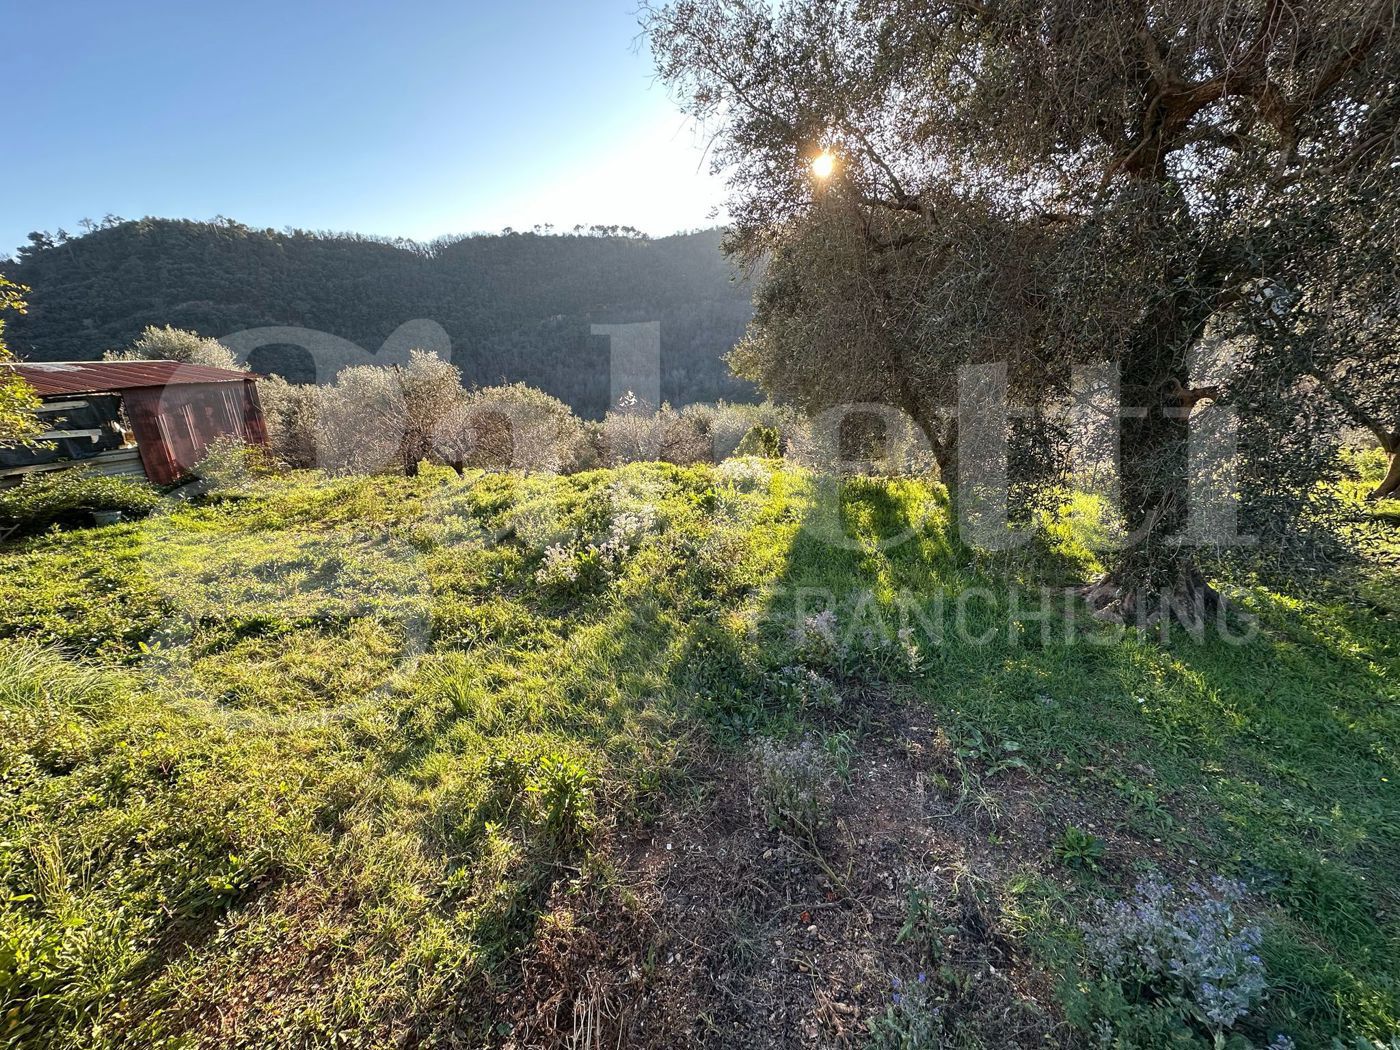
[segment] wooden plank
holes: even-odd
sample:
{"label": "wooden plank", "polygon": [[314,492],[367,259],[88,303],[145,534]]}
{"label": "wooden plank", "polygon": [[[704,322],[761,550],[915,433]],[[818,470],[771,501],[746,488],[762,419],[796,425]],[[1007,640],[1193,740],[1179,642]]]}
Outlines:
{"label": "wooden plank", "polygon": [[90,402],[86,400],[70,400],[68,401],[55,401],[43,402],[36,412],[41,413],[82,408],[88,407]]}
{"label": "wooden plank", "polygon": [[46,432],[40,435],[38,440],[42,441],[88,437],[94,444],[102,435],[104,431],[100,428],[92,428],[90,429],[58,430]]}

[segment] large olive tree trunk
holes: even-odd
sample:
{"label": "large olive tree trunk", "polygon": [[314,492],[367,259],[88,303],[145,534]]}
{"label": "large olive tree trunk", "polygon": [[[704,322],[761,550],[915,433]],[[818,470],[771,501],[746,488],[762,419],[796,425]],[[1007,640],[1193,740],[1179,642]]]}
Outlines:
{"label": "large olive tree trunk", "polygon": [[1121,357],[1122,377],[1120,399],[1120,479],[1121,507],[1128,532],[1126,545],[1117,552],[1106,575],[1084,591],[1098,614],[1125,622],[1154,623],[1167,617],[1197,628],[1220,604],[1220,596],[1203,577],[1189,548],[1181,543],[1188,516],[1189,418],[1196,399],[1191,392],[1189,353],[1201,335],[1212,310],[1208,297],[1201,294],[1204,275],[1192,273],[1189,280],[1171,279],[1168,284],[1183,290],[1162,295],[1146,313]]}
{"label": "large olive tree trunk", "polygon": [[1393,437],[1384,447],[1389,456],[1389,465],[1387,473],[1380,483],[1367,497],[1371,500],[1380,500],[1400,496],[1400,432],[1397,432]]}

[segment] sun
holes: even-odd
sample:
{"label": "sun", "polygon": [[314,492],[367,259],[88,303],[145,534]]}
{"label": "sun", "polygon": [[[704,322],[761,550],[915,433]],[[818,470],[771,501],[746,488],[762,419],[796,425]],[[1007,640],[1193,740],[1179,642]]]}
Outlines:
{"label": "sun", "polygon": [[826,179],[833,173],[835,165],[835,159],[831,153],[824,150],[811,161],[811,172],[817,179]]}

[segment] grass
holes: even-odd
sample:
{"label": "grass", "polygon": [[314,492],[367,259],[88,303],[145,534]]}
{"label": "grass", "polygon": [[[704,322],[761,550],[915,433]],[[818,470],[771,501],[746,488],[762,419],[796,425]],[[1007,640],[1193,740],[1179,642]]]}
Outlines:
{"label": "grass", "polygon": [[[813,664],[840,696],[842,738],[866,747],[862,706],[885,702],[932,717],[948,744],[956,798],[992,851],[1015,839],[997,886],[1007,933],[1046,975],[1069,973],[1083,961],[1077,920],[1152,864],[1232,874],[1253,887],[1273,993],[1239,1036],[1262,1046],[1279,1031],[1310,1047],[1400,1030],[1400,592],[1386,507],[1369,524],[1376,558],[1357,586],[1249,585],[1238,600],[1263,626],[1253,642],[1154,640],[1067,618],[1059,590],[1049,614],[1011,580],[1066,582],[1093,561],[1067,525],[1034,551],[989,559],[950,535],[942,490],[913,479],[852,479],[830,503],[801,471],[637,465],[567,477],[495,475],[330,479],[308,474],[260,481],[132,523],[40,536],[0,548],[0,1029],[14,1045],[72,1047],[189,1045],[477,1045],[509,1039],[509,1021],[499,1008],[571,900],[625,880],[623,843],[654,820],[716,789],[709,754],[743,756],[755,738],[830,734],[833,715],[783,670],[798,662],[792,627],[829,606],[847,645]],[[1047,830],[1033,842],[997,817],[1008,784],[1032,795]],[[1094,864],[1065,865],[1055,843],[1094,840]],[[1060,813],[1061,799],[1090,806],[1100,825],[1086,830]],[[563,549],[578,571],[540,575],[550,546]],[[620,514],[640,523],[606,550]],[[908,624],[917,655],[889,640]],[[978,1045],[972,1019],[957,1038]],[[1057,1039],[1082,1039],[1059,1020]]]}

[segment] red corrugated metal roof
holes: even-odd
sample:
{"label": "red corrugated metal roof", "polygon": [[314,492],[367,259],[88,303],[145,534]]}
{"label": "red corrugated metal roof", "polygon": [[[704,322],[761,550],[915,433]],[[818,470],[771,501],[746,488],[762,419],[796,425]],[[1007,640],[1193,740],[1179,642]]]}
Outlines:
{"label": "red corrugated metal roof", "polygon": [[87,393],[179,385],[220,383],[260,378],[253,373],[161,360],[146,361],[50,362],[19,362],[7,364],[42,396]]}

